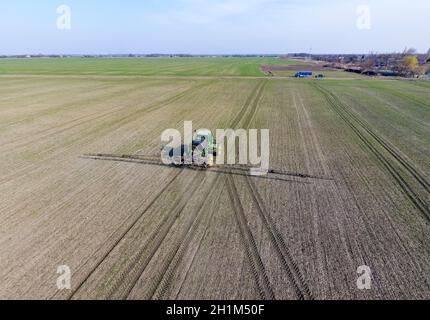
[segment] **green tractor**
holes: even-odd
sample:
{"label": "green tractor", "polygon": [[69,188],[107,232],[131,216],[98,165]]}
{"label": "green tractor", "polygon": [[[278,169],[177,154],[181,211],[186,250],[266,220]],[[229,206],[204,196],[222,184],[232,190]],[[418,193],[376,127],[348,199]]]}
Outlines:
{"label": "green tractor", "polygon": [[[217,155],[217,144],[215,139],[210,131],[201,129],[194,132],[192,142],[191,151],[189,146],[183,144],[174,149],[170,149],[169,153],[167,154],[162,153],[162,157],[166,157],[170,162],[173,158],[173,165],[178,166],[190,165],[193,166],[210,167],[214,166],[215,162],[214,159]],[[162,148],[162,152],[164,152],[164,148]]]}

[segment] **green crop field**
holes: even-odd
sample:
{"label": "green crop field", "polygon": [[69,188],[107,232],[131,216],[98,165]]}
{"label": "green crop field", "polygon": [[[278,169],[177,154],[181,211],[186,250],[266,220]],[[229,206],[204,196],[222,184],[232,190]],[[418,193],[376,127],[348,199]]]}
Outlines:
{"label": "green crop field", "polygon": [[[323,70],[325,71],[317,71],[313,73],[318,74],[323,74],[326,78],[335,79],[367,79],[369,78],[363,75],[354,73],[341,71]],[[274,71],[273,74],[278,77],[294,77],[297,71]],[[306,70],[306,66],[302,69]]]}
{"label": "green crop field", "polygon": [[[238,58],[188,59],[68,59],[0,60],[0,298],[61,299],[399,299],[430,299],[430,83],[425,81],[370,79],[300,79],[263,76],[259,64],[287,62],[274,59]],[[192,120],[194,128],[253,128],[270,130],[270,175],[258,178],[245,175],[243,166],[226,169],[194,170],[160,164],[161,133],[168,128],[183,130],[183,122]],[[58,290],[56,284],[58,264],[70,266],[73,274],[71,290]],[[372,290],[357,290],[357,268],[363,265],[371,267],[373,280]]]}
{"label": "green crop field", "polygon": [[71,58],[61,59],[0,59],[0,74],[66,75],[131,75],[154,76],[263,76],[264,74],[260,69],[260,65],[265,64],[297,64],[297,62],[288,60],[273,58],[110,58]]}

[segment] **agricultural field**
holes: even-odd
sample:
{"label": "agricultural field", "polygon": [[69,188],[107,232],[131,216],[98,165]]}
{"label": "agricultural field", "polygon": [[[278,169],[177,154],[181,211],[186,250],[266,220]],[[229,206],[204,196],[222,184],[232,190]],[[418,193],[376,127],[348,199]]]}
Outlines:
{"label": "agricultural field", "polygon": [[41,59],[0,59],[0,74],[55,75],[124,75],[151,76],[253,76],[260,76],[264,75],[260,68],[261,64],[274,65],[272,64],[293,65],[300,63],[296,61],[274,58],[222,58],[146,58],[142,59],[136,58],[119,58],[103,59],[93,58]]}
{"label": "agricultural field", "polygon": [[[0,299],[327,299],[430,299],[430,82],[366,79],[341,79],[305,80],[264,76],[258,61],[252,59],[210,60],[142,60],[129,65],[127,60],[48,60],[0,61]],[[159,165],[161,134],[167,128],[182,130],[185,120],[192,120],[194,128],[247,128],[270,129],[271,175],[260,177],[215,170],[196,170]],[[72,272],[72,290],[57,290],[57,270],[59,265],[68,265]],[[357,267],[368,265],[372,271],[372,289],[357,289]]]}

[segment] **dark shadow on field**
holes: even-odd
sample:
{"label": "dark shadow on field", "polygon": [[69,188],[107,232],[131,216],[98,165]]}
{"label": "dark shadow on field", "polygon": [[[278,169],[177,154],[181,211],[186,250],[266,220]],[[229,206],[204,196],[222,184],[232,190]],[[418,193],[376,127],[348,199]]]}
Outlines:
{"label": "dark shadow on field", "polygon": [[106,161],[119,162],[134,163],[146,165],[163,167],[202,172],[210,172],[220,174],[250,177],[254,178],[304,184],[312,184],[311,182],[295,180],[284,178],[285,176],[298,178],[300,179],[327,180],[329,181],[334,179],[324,177],[316,176],[270,169],[267,175],[260,176],[252,175],[250,172],[251,167],[245,166],[238,166],[216,165],[213,167],[205,168],[197,166],[190,166],[168,165],[164,164],[159,157],[153,156],[113,155],[108,154],[86,154],[79,157],[83,159]]}

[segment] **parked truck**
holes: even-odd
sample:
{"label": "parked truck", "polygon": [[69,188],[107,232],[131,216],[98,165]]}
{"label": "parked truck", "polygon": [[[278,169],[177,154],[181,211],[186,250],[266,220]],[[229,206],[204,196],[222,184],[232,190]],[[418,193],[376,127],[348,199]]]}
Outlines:
{"label": "parked truck", "polygon": [[313,72],[307,71],[299,71],[301,72],[297,72],[295,75],[296,78],[301,78],[311,76],[313,75]]}

